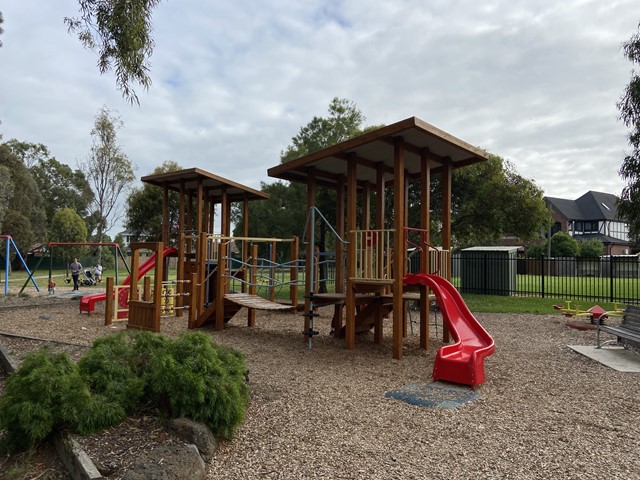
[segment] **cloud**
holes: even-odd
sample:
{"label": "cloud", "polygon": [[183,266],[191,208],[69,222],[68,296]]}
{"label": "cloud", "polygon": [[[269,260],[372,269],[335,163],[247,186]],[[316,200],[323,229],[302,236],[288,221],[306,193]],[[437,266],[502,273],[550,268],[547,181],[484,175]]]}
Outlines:
{"label": "cloud", "polygon": [[162,1],[153,16],[155,48],[151,61],[152,86],[148,92],[139,91],[140,107],[129,105],[117,92],[113,74],[99,76],[96,56],[67,33],[62,18],[77,14],[77,0],[66,0],[55,3],[24,0],[3,5],[5,35],[0,53],[2,101],[0,105],[0,131],[5,137],[47,144],[58,159],[73,166],[88,155],[93,119],[103,104],[119,113],[126,126],[120,131],[120,142],[143,176],[169,158],[186,167],[199,167],[258,189],[261,181],[271,181],[266,174],[298,130],[316,115],[324,115],[331,99],[336,96],[353,100],[372,124],[391,123],[414,115],[477,146],[509,159],[520,174],[535,181],[551,197],[577,198],[589,189],[619,194],[623,184],[617,174],[626,146],[626,128],[617,118],[616,102],[629,79],[630,65],[623,57],[619,46],[635,32],[640,19],[635,2],[493,0],[488,2],[400,0],[396,2],[330,1],[286,2],[282,0],[239,2]]}

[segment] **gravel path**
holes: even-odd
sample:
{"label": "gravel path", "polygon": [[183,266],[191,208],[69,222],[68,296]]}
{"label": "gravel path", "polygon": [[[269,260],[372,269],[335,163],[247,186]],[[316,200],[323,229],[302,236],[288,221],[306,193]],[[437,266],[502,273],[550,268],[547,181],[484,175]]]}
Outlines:
{"label": "gravel path", "polygon": [[[417,407],[383,397],[385,392],[414,382],[429,382],[435,350],[441,345],[432,332],[432,347],[428,353],[419,349],[418,329],[405,340],[405,357],[398,361],[391,358],[390,331],[386,329],[384,345],[374,345],[372,334],[359,335],[355,351],[344,350],[342,341],[328,336],[333,309],[321,309],[315,325],[322,335],[315,338],[311,352],[302,341],[302,316],[259,312],[256,328],[247,328],[243,310],[222,333],[208,330],[214,340],[240,349],[246,355],[252,396],[246,420],[232,441],[222,443],[216,458],[209,466],[210,479],[296,479],[300,478],[435,479],[499,478],[528,479],[628,479],[639,478],[640,422],[638,403],[640,375],[616,372],[568,349],[569,344],[595,345],[595,332],[567,328],[560,314],[538,315],[477,314],[477,318],[496,340],[496,353],[485,361],[487,382],[477,390],[480,398],[456,410]],[[90,317],[79,315],[76,302],[61,301],[49,304],[45,309],[0,310],[0,332],[50,338],[86,346],[96,337],[124,329],[123,324],[105,328],[99,311]],[[172,336],[185,331],[186,319],[164,319],[162,329]]]}

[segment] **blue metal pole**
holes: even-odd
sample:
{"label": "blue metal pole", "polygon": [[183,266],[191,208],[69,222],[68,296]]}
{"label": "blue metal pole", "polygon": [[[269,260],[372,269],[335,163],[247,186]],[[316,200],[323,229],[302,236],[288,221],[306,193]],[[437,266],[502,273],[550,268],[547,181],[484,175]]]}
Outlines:
{"label": "blue metal pole", "polygon": [[8,294],[9,271],[9,253],[10,237],[6,236],[5,258],[5,296],[9,295]]}

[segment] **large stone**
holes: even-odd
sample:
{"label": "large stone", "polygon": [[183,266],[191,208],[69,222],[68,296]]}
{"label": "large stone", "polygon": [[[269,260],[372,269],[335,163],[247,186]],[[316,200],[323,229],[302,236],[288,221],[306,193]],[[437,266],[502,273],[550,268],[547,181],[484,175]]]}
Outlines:
{"label": "large stone", "polygon": [[169,430],[179,438],[187,443],[194,444],[198,449],[201,455],[206,462],[211,461],[214,457],[217,446],[216,438],[208,427],[200,423],[191,420],[187,418],[177,418],[170,420],[168,426]]}
{"label": "large stone", "polygon": [[123,476],[123,480],[146,480],[150,479],[159,480],[204,480],[206,476],[205,464],[195,445],[183,445],[179,446],[161,446],[153,450],[143,459],[131,466]]}

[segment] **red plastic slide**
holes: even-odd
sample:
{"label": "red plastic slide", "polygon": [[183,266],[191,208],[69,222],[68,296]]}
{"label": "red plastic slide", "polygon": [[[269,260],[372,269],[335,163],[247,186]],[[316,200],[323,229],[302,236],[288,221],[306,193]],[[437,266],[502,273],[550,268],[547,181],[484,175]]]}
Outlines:
{"label": "red plastic slide", "polygon": [[459,293],[452,284],[442,277],[420,273],[404,276],[404,285],[414,285],[418,284],[427,285],[434,293],[448,327],[455,343],[441,347],[437,353],[433,371],[433,379],[474,386],[483,384],[485,380],[484,358],[494,353],[495,349],[494,340],[479,323],[470,311]]}
{"label": "red plastic slide", "polygon": [[[98,302],[105,301],[106,297],[106,292],[99,293],[86,295],[81,298],[79,306],[80,310],[80,313],[85,312],[89,314],[95,309],[95,304]],[[138,272],[139,279],[155,267],[155,252],[146,261],[139,265]],[[172,256],[177,256],[178,250],[173,247],[166,247],[163,252],[163,257]],[[131,282],[131,277],[128,275],[121,285],[129,285]],[[120,298],[119,301],[121,307],[125,307],[127,299]],[[125,305],[121,304],[124,300]]]}

